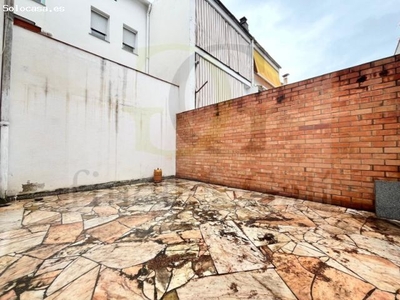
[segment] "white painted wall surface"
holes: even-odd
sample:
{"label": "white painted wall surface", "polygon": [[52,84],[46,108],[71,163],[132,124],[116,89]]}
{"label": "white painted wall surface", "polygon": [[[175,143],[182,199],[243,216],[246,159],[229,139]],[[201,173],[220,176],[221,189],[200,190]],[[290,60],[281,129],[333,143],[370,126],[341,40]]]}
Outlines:
{"label": "white painted wall surface", "polygon": [[[146,27],[147,5],[143,4],[140,0],[94,0],[90,1],[72,0],[46,0],[46,5],[44,6],[32,0],[15,0],[15,13],[36,23],[43,31],[51,34],[53,38],[57,39],[109,59],[142,71],[145,71],[146,33]],[[91,6],[95,7],[110,16],[109,23],[109,29],[110,37],[109,42],[104,41],[89,34],[91,31]],[[123,23],[138,31],[138,55],[134,54],[122,49],[122,45]],[[39,8],[52,10],[49,12],[35,12],[26,10],[35,10]],[[58,8],[63,8],[64,12],[55,12]]]}
{"label": "white painted wall surface", "polygon": [[22,185],[28,182],[43,184],[45,190],[108,182],[152,177],[154,168],[161,167],[165,176],[175,175],[175,117],[178,110],[178,88],[172,85],[135,71],[18,27],[14,26],[14,51],[12,61],[11,107],[10,131],[9,184],[8,195],[14,195],[22,190]]}
{"label": "white painted wall surface", "polygon": [[[0,12],[0,44],[3,45],[3,41],[4,25],[4,13],[2,9]],[[0,59],[0,75],[2,71],[2,59]],[[0,0],[0,5],[2,8],[4,4],[4,0]]]}
{"label": "white painted wall surface", "polygon": [[151,15],[150,38],[150,74],[174,83],[180,85],[180,97],[181,101],[179,110],[184,111],[194,109],[195,75],[194,69],[195,57],[195,2],[186,0],[156,0],[153,4]]}
{"label": "white painted wall surface", "polygon": [[263,78],[257,74],[254,74],[254,82],[255,86],[261,86],[265,88],[266,89],[268,89],[275,88]]}

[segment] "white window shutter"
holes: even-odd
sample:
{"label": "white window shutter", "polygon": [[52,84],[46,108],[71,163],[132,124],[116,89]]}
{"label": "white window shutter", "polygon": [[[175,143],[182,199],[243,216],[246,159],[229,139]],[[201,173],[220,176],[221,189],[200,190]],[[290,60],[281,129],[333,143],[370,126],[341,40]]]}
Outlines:
{"label": "white window shutter", "polygon": [[133,32],[125,28],[123,30],[123,42],[124,44],[129,46],[133,48],[135,48],[136,33]]}
{"label": "white window shutter", "polygon": [[94,11],[92,11],[91,14],[91,28],[104,34],[105,35],[107,35],[107,25],[108,19],[105,17],[99,14]]}

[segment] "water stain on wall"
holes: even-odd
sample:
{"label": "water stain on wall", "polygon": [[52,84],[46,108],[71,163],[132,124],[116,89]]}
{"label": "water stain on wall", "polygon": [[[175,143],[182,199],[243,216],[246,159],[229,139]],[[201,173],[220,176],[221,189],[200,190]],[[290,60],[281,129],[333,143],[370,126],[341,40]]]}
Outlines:
{"label": "water stain on wall", "polygon": [[128,77],[127,79],[128,74],[128,70],[129,69],[125,68],[123,70],[123,78],[122,95],[122,103],[126,103],[125,102],[127,95],[127,83]]}
{"label": "water stain on wall", "polygon": [[118,93],[116,96],[115,113],[115,126],[116,134],[118,134],[119,117],[119,104]]}
{"label": "water stain on wall", "polygon": [[100,84],[100,101],[103,102],[103,98],[105,87],[105,76],[106,60],[104,59],[101,60],[101,65]]}
{"label": "water stain on wall", "polygon": [[112,106],[112,83],[113,82],[109,81],[108,86],[108,115],[109,121],[110,121]]}

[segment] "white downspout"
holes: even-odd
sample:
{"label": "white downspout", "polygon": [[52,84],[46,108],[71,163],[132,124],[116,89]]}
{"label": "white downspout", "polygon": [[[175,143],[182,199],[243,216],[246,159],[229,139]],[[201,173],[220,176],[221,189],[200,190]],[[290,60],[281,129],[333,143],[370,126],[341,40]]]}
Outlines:
{"label": "white downspout", "polygon": [[147,25],[146,40],[147,38],[146,45],[146,73],[149,74],[150,70],[149,71],[150,63],[150,16],[152,8],[152,3],[149,3],[147,13]]}
{"label": "white downspout", "polygon": [[252,48],[251,46],[252,50],[251,54],[252,60],[251,65],[252,63],[251,76],[251,86],[253,87],[255,86],[255,82],[254,65],[254,52],[255,50],[254,41],[252,38],[251,42]]}
{"label": "white downspout", "polygon": [[[9,112],[10,104],[11,64],[12,45],[13,33],[13,20],[14,18],[12,10],[4,11],[4,22],[2,50],[1,81],[0,115],[0,198],[5,200],[7,195],[8,183],[9,159]],[[10,7],[14,7],[14,0],[6,0],[4,3]]]}

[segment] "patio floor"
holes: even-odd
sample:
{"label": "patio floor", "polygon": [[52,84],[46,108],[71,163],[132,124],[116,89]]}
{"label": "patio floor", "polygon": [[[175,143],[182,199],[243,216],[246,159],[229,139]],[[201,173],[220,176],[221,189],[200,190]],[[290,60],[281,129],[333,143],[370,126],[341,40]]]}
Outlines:
{"label": "patio floor", "polygon": [[400,222],[377,219],[373,213],[219,186],[178,179],[169,179],[160,184],[144,183],[107,189],[19,201],[0,209],[0,295],[0,299],[169,299],[400,299]]}

